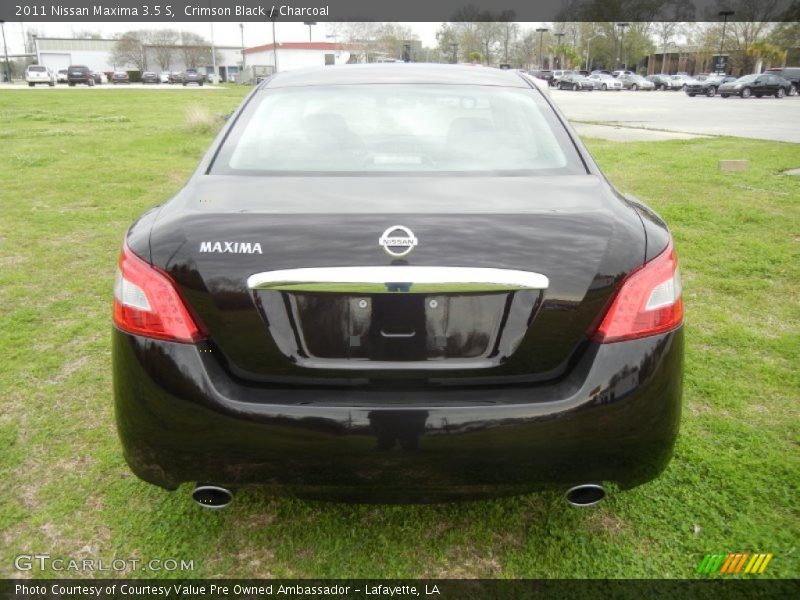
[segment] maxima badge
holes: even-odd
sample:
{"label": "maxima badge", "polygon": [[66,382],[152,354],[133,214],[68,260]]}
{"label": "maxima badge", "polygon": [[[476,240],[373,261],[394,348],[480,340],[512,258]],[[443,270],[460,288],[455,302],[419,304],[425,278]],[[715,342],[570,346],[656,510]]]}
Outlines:
{"label": "maxima badge", "polygon": [[408,255],[418,243],[418,239],[414,235],[412,231],[406,227],[399,225],[395,225],[386,229],[379,239],[379,245],[390,255],[396,257],[400,257]]}

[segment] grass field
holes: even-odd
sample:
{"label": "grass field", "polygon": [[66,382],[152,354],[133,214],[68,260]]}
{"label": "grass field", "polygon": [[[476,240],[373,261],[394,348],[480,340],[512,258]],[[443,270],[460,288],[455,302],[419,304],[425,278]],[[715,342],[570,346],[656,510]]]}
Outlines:
{"label": "grass field", "polygon": [[[130,573],[137,576],[412,577],[696,577],[695,568],[705,553],[773,552],[774,558],[762,577],[800,577],[798,493],[800,482],[798,399],[800,395],[800,178],[780,175],[780,170],[800,166],[800,146],[729,138],[622,144],[590,140],[590,147],[614,184],[651,204],[670,222],[682,262],[687,338],[685,410],[675,458],[660,480],[615,496],[592,510],[573,510],[555,493],[456,504],[396,506],[350,505],[266,497],[256,489],[242,491],[226,512],[203,512],[189,501],[190,485],[170,494],[138,481],[124,465],[113,422],[109,337],[113,272],[124,230],[143,210],[168,198],[184,183],[214,132],[201,113],[226,113],[240,101],[243,89],[202,92],[110,90],[100,92],[71,90],[0,92],[0,482],[0,576],[54,576],[54,572],[16,572],[13,557],[36,552],[71,558],[174,558],[194,561],[194,572]],[[718,158],[748,158],[752,165],[748,173],[719,174],[715,169]]]}

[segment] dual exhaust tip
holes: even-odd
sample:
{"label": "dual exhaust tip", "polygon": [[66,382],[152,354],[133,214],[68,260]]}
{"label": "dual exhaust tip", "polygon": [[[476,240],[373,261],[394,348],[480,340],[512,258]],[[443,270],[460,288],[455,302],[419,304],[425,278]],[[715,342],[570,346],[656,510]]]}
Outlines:
{"label": "dual exhaust tip", "polygon": [[[225,508],[233,501],[234,491],[221,486],[209,484],[197,484],[192,493],[192,500],[201,507],[210,510],[219,510]],[[604,499],[606,494],[603,484],[591,483],[574,486],[566,491],[565,498],[568,504],[575,507],[583,508],[596,505]]]}

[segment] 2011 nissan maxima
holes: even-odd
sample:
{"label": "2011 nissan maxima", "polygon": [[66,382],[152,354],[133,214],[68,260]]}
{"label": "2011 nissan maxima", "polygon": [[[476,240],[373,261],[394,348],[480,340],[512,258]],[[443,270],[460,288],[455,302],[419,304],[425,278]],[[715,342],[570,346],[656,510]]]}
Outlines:
{"label": "2011 nissan maxima", "polygon": [[422,500],[560,488],[574,505],[590,505],[602,499],[607,481],[626,489],[654,479],[669,463],[680,417],[683,355],[681,284],[677,259],[667,226],[649,207],[614,190],[550,98],[525,74],[488,68],[405,64],[329,67],[280,73],[259,84],[233,113],[184,188],[168,202],[143,214],[125,235],[114,290],[113,372],[117,423],[128,464],[141,479],[170,490],[185,482],[198,482],[193,498],[206,507],[224,507],[241,484],[263,484],[285,493],[370,500]]}

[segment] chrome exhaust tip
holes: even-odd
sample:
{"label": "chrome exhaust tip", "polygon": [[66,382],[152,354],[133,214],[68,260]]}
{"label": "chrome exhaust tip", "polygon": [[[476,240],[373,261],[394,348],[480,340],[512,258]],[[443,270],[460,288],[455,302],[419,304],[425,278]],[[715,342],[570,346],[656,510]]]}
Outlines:
{"label": "chrome exhaust tip", "polygon": [[583,484],[575,486],[566,491],[565,497],[566,501],[572,506],[582,508],[593,506],[602,501],[605,497],[606,493],[603,484]]}
{"label": "chrome exhaust tip", "polygon": [[220,486],[208,484],[202,484],[198,483],[195,487],[192,493],[192,500],[197,504],[205,509],[218,510],[225,508],[232,502],[234,494],[231,490]]}

